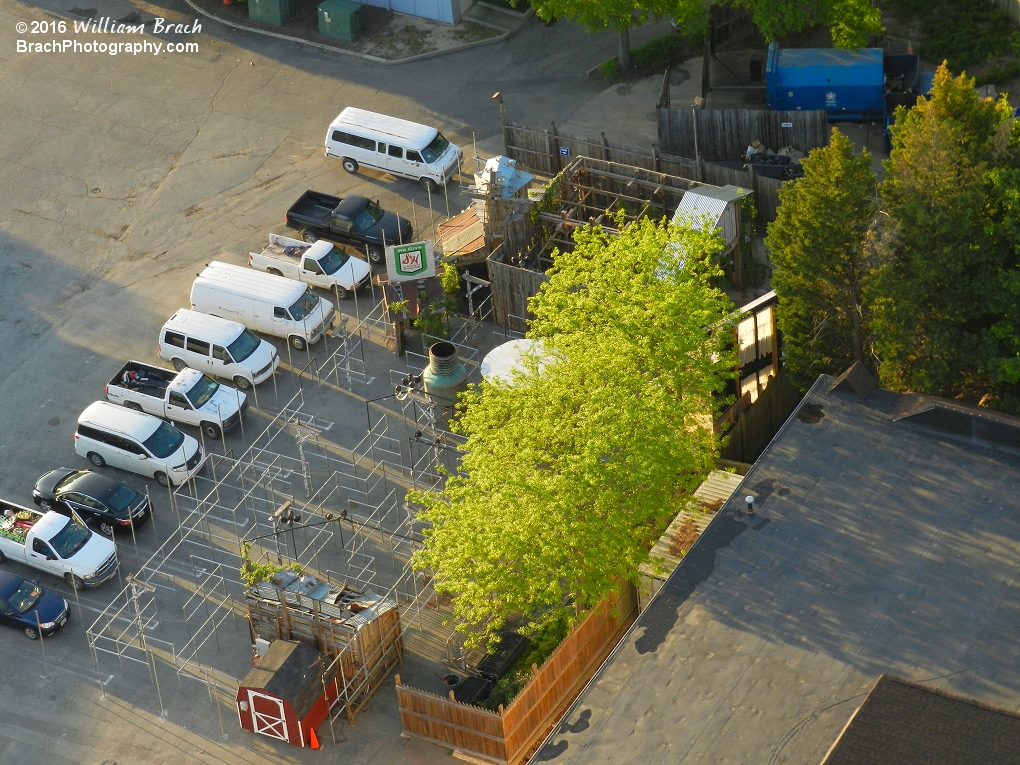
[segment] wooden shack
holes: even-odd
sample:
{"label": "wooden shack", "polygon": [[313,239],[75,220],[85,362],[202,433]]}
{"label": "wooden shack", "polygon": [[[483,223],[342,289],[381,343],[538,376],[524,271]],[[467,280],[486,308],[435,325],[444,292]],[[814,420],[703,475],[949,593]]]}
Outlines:
{"label": "wooden shack", "polygon": [[281,740],[297,746],[318,748],[314,731],[327,717],[340,692],[334,669],[316,649],[298,641],[276,640],[241,682],[236,695],[236,700],[241,728]]}

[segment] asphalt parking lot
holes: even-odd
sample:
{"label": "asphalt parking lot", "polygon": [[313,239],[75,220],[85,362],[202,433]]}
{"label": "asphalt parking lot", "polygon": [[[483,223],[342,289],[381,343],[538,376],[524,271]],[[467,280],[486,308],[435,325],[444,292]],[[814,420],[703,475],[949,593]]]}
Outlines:
{"label": "asphalt parking lot", "polygon": [[[457,182],[431,201],[415,183],[379,174],[349,175],[323,155],[324,128],[343,106],[353,105],[437,125],[471,157],[473,145],[486,157],[499,150],[499,126],[491,94],[502,90],[516,120],[540,125],[564,120],[599,92],[583,73],[616,51],[612,34],[591,36],[567,22],[547,27],[534,19],[506,42],[405,65],[385,66],[245,33],[203,19],[201,33],[136,36],[154,42],[194,42],[198,49],[179,54],[17,53],[17,40],[96,39],[92,34],[20,34],[18,22],[72,22],[83,14],[190,23],[195,15],[173,0],[159,4],[103,0],[84,10],[65,0],[0,1],[0,246],[0,498],[29,505],[34,480],[55,466],[86,467],[71,442],[77,417],[129,357],[156,364],[156,334],[167,317],[186,303],[193,276],[212,258],[238,263],[282,228],[284,210],[306,189],[364,194],[414,221],[421,232],[468,203]],[[153,679],[149,666],[108,654],[95,663],[84,632],[107,608],[122,586],[117,580],[75,598],[67,584],[40,574],[41,583],[73,600],[72,620],[60,633],[40,644],[8,629],[0,640],[2,720],[0,724],[0,763],[295,763],[342,757],[347,762],[435,763],[448,755],[439,747],[400,738],[393,691],[383,687],[357,719],[318,752],[293,747],[239,730],[230,698],[160,663]],[[308,364],[277,344],[289,366],[260,388],[244,430],[210,447],[237,456],[297,394],[306,412],[332,425],[327,438],[349,450],[364,438],[369,415],[364,401],[391,393],[390,369],[404,368],[390,350],[368,342],[362,351],[369,374],[349,386],[338,376],[332,386],[299,380],[293,371]],[[119,543],[122,576],[139,570],[174,534],[183,515],[157,484],[107,468],[104,472],[141,490],[147,484],[156,505],[153,521]],[[249,662],[247,625],[236,615],[224,621],[203,650],[228,658],[235,678]],[[173,639],[177,649],[195,635],[183,620],[164,610],[153,639]],[[350,315],[369,310],[371,298],[339,306]],[[237,566],[230,550],[218,550],[223,567]]]}

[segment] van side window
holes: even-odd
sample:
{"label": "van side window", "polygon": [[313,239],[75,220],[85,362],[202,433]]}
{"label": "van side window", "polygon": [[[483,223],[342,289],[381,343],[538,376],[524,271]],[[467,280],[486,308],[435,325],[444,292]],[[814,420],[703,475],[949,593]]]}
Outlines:
{"label": "van side window", "polygon": [[192,338],[188,337],[186,346],[187,350],[193,352],[208,356],[210,352],[210,343]]}
{"label": "van side window", "polygon": [[79,435],[102,443],[112,444],[112,436],[98,429],[84,425],[79,425],[78,430]]}
{"label": "van side window", "polygon": [[191,409],[187,399],[184,395],[176,391],[171,391],[169,395],[169,404],[187,409]]}
{"label": "van side window", "polygon": [[119,448],[132,454],[136,454],[138,455],[145,454],[145,452],[141,446],[132,440],[125,438],[115,438],[116,443],[114,445]]}
{"label": "van side window", "polygon": [[290,318],[285,308],[281,307],[274,307],[274,317],[280,319],[285,319],[289,320]]}
{"label": "van side window", "polygon": [[385,153],[387,149],[387,144],[380,142],[379,141],[377,151],[380,153]]}
{"label": "van side window", "polygon": [[213,358],[226,362],[232,361],[226,349],[222,347],[214,345],[212,353]]}
{"label": "van side window", "polygon": [[372,151],[376,150],[376,143],[374,140],[351,134],[338,130],[333,132],[332,137],[334,141],[354,146],[360,148]]}
{"label": "van side window", "polygon": [[423,162],[421,155],[417,151],[411,150],[407,150],[406,157],[408,161],[417,162]]}
{"label": "van side window", "polygon": [[397,158],[403,158],[403,149],[399,146],[395,146],[391,144],[388,151],[389,156]]}
{"label": "van side window", "polygon": [[169,345],[174,347],[183,348],[185,347],[185,340],[183,335],[175,332],[167,331],[164,337],[164,341]]}

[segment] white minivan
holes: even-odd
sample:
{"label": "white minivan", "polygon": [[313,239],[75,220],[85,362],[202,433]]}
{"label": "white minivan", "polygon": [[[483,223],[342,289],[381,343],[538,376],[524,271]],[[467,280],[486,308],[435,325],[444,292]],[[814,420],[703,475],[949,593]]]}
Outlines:
{"label": "white minivan", "polygon": [[160,332],[157,350],[159,357],[168,361],[179,371],[190,368],[233,381],[238,388],[245,390],[270,378],[280,363],[279,356],[271,343],[258,337],[243,324],[187,309],[179,309],[164,325]]}
{"label": "white minivan", "polygon": [[187,481],[201,468],[203,456],[199,442],[163,420],[151,415],[104,401],[97,401],[86,408],[79,418],[74,438],[75,451],[98,467],[108,465],[155,478],[163,486],[178,485]]}
{"label": "white minivan", "polygon": [[355,174],[361,165],[417,180],[428,191],[434,191],[449,180],[459,170],[463,155],[462,150],[447,140],[436,128],[352,107],[346,107],[329,126],[325,143],[326,155],[341,158],[344,170]]}
{"label": "white minivan", "polygon": [[241,323],[250,328],[270,335],[287,339],[293,348],[301,350],[318,341],[332,325],[336,312],[331,302],[321,298],[304,283],[291,279],[257,271],[227,263],[211,261],[194,282],[191,293],[192,308],[198,311]]}

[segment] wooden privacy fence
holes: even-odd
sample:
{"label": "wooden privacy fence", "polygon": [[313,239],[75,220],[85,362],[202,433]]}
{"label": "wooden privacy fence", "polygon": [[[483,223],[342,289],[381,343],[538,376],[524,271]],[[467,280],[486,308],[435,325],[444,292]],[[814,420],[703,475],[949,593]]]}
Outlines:
{"label": "wooden privacy fence", "polygon": [[637,598],[635,588],[628,582],[621,585],[581,621],[535,673],[528,684],[507,708],[494,712],[453,700],[453,693],[447,698],[403,685],[397,675],[396,688],[404,735],[423,739],[504,765],[518,765],[559,719],[631,625],[637,614]]}
{"label": "wooden privacy fence", "polygon": [[739,109],[707,109],[659,107],[657,111],[659,144],[664,153],[697,158],[703,160],[733,160],[743,157],[749,144],[755,139],[775,151],[789,145],[805,154],[813,149],[827,145],[829,133],[826,111],[774,111]]}
{"label": "wooden privacy fence", "polygon": [[729,442],[719,453],[722,459],[746,463],[752,463],[758,458],[789,416],[803,396],[788,380],[785,373],[781,370],[775,377],[769,378],[768,385],[758,395],[757,400],[741,413],[733,426],[728,432]]}
{"label": "wooden privacy fence", "polygon": [[488,257],[487,266],[490,283],[494,322],[519,332],[526,332],[526,325],[520,325],[519,319],[527,319],[530,315],[528,308],[528,299],[538,293],[543,283],[549,280],[549,276],[545,273],[505,262],[502,256],[506,246],[505,242]]}

